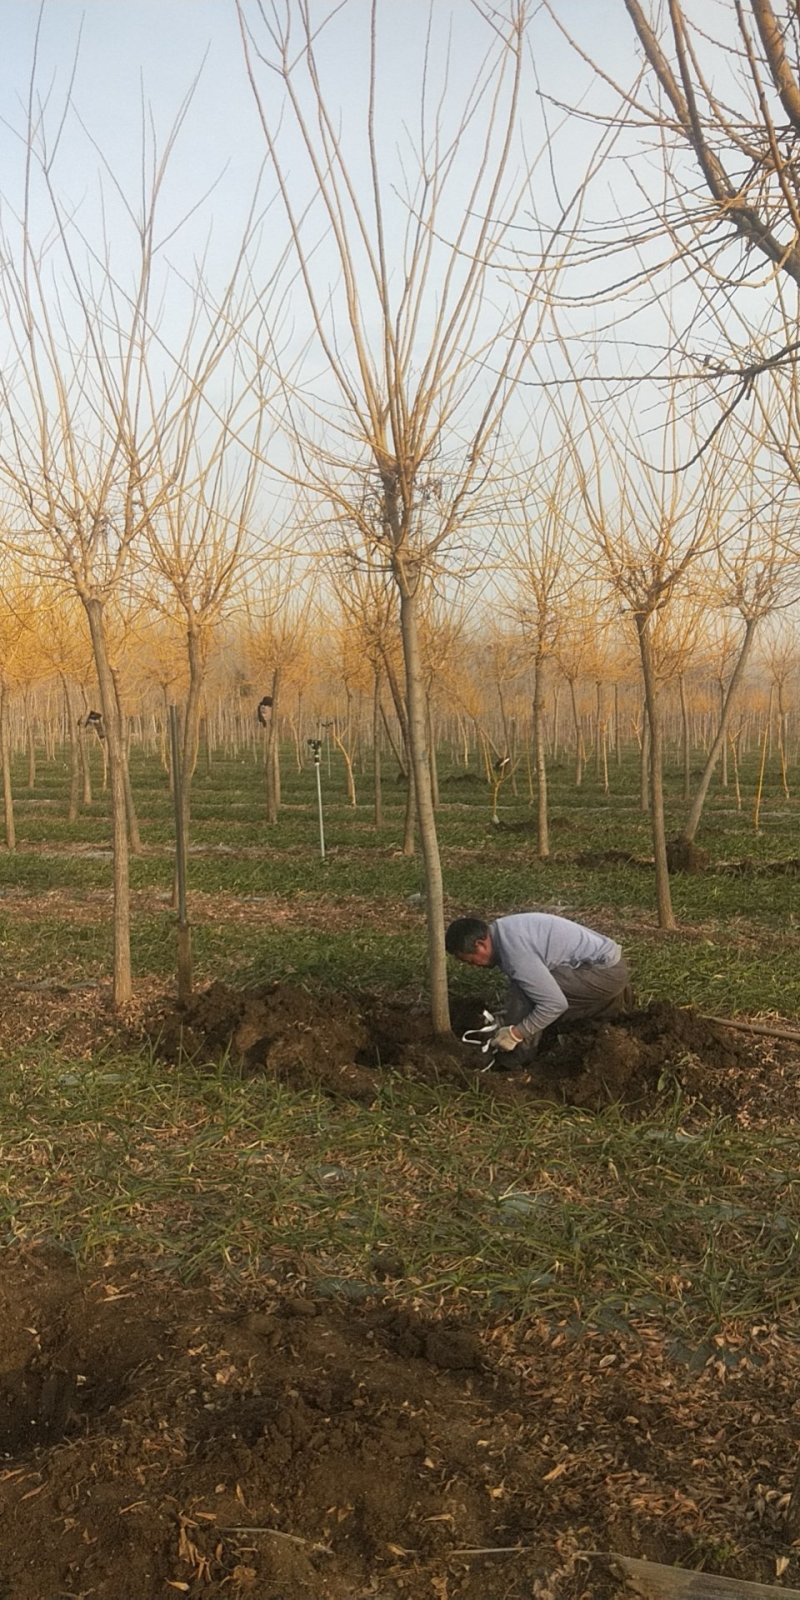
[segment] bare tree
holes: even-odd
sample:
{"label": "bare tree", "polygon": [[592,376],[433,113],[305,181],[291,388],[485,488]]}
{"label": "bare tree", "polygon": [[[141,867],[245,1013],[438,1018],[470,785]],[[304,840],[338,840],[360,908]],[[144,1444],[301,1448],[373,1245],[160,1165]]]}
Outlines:
{"label": "bare tree", "polygon": [[[356,29],[347,8],[335,3],[322,15],[305,0],[286,6],[279,0],[237,0],[247,67],[269,158],[292,234],[295,263],[311,324],[314,354],[323,361],[328,388],[316,381],[313,398],[299,371],[286,389],[284,421],[296,446],[296,475],[338,513],[351,543],[356,528],[363,547],[377,555],[397,588],[405,667],[408,739],[424,863],[432,1021],[436,1033],[449,1030],[442,882],[432,795],[418,610],[427,585],[459,539],[458,566],[465,567],[467,534],[479,532],[480,493],[496,466],[499,430],[537,334],[551,278],[561,263],[544,242],[537,270],[520,275],[509,251],[509,228],[524,206],[536,216],[531,169],[518,138],[519,115],[526,98],[526,8],[523,0],[471,7],[470,20],[486,40],[486,53],[455,110],[447,46],[438,74],[430,33],[420,41],[419,78],[413,89],[418,133],[402,128],[405,146],[395,161],[398,132],[385,92],[394,70],[381,38],[388,9],[373,1]],[[344,127],[323,86],[326,40],[347,12],[353,74]],[[364,175],[351,154],[353,109]],[[288,123],[295,141],[291,159],[284,154],[283,135]]]}
{"label": "bare tree", "polygon": [[567,614],[563,619],[554,646],[554,661],[566,681],[569,691],[575,742],[575,786],[582,787],[586,752],[583,730],[583,722],[578,694],[578,684],[590,675],[594,657],[598,615],[602,616],[605,597],[597,584],[589,585],[579,582],[572,593]]}
{"label": "bare tree", "polygon": [[[388,683],[398,721],[403,748],[397,763],[404,778],[408,779],[409,767],[407,744],[408,722],[405,698],[401,687],[402,663],[398,661],[399,635],[397,620],[397,592],[384,570],[364,562],[336,559],[333,566],[339,601],[350,622],[355,637],[371,669],[373,684],[373,749],[374,817],[376,829],[383,825],[381,748],[382,729],[387,722],[383,700],[383,683]],[[411,855],[414,850],[413,812],[408,804],[404,832],[404,853]],[[406,793],[410,802],[413,798],[413,789],[410,785]]]}
{"label": "bare tree", "polygon": [[[719,260],[734,233],[749,251],[755,251],[800,286],[800,185],[795,146],[800,127],[800,80],[795,69],[800,49],[800,19],[795,6],[783,0],[775,10],[770,0],[736,0],[728,15],[729,35],[711,35],[699,1],[668,0],[667,8],[642,5],[641,0],[623,0],[661,98],[657,124],[665,143],[689,149],[697,162],[706,194],[681,192],[688,203],[688,215],[680,236],[684,248],[694,249],[719,282]],[[652,105],[641,92],[627,96],[631,109],[653,121]]]}
{"label": "bare tree", "polygon": [[790,794],[788,778],[788,729],[790,713],[787,701],[787,688],[800,677],[800,646],[797,635],[797,630],[788,628],[784,619],[774,619],[761,643],[761,652],[773,689],[777,707],[778,733],[782,783],[784,795],[788,799]]}
{"label": "bare tree", "polygon": [[504,508],[501,536],[507,555],[513,589],[515,614],[529,644],[534,677],[532,723],[537,802],[537,855],[544,861],[550,854],[545,723],[547,676],[557,650],[559,633],[565,620],[565,602],[575,579],[575,565],[568,560],[573,541],[575,484],[571,474],[570,449],[564,448],[549,462],[539,460],[525,476],[528,481],[524,492],[509,497]]}
{"label": "bare tree", "polygon": [[649,738],[649,786],[658,915],[661,928],[676,927],[669,880],[663,788],[663,724],[658,661],[654,635],[659,616],[675,598],[690,568],[719,541],[719,490],[703,459],[691,475],[663,470],[674,465],[683,443],[673,410],[662,431],[660,459],[648,463],[631,419],[618,418],[622,431],[615,438],[610,417],[592,418],[585,435],[583,454],[577,444],[574,452],[584,511],[617,601],[634,625],[641,663]]}
{"label": "bare tree", "polygon": [[[475,642],[478,678],[485,691],[490,687],[497,700],[499,710],[501,735],[497,742],[493,786],[498,792],[502,783],[509,779],[513,780],[518,752],[514,725],[509,703],[510,698],[519,687],[530,661],[530,646],[525,630],[503,627],[493,618],[487,625],[481,627]],[[456,677],[459,670],[459,663],[452,650],[448,650],[447,657],[452,663]],[[503,765],[498,769],[497,760]]]}
{"label": "bare tree", "polygon": [[79,723],[80,710],[78,685],[85,684],[92,675],[92,655],[85,614],[75,594],[55,586],[47,586],[46,614],[47,624],[39,630],[39,647],[43,661],[50,672],[56,675],[61,686],[64,705],[64,720],[69,750],[69,766],[70,778],[67,816],[70,824],[78,818],[82,793],[85,804],[91,802],[91,785]]}
{"label": "bare tree", "polygon": [[[601,120],[628,124],[635,132],[636,147],[628,146],[627,169],[637,201],[602,238],[592,240],[591,260],[625,257],[625,277],[604,290],[606,300],[646,284],[649,306],[660,305],[666,319],[665,353],[681,350],[691,412],[712,404],[714,418],[698,431],[695,447],[703,451],[731,415],[745,416],[752,400],[760,408],[762,391],[777,382],[783,392],[782,414],[769,431],[790,477],[798,486],[797,290],[800,285],[800,175],[795,152],[800,125],[800,14],[792,0],[737,0],[717,8],[712,28],[704,0],[622,0],[642,62],[632,84],[623,84],[573,38],[573,47],[594,69],[597,83],[614,89],[614,108],[599,113]],[[651,322],[647,337],[647,367],[637,375],[648,380],[654,374]],[[691,290],[678,311],[670,293],[678,281]],[[544,0],[555,26],[570,37],[555,5]],[[654,259],[656,240],[667,246]],[[653,160],[662,176],[653,183]]]}
{"label": "bare tree", "polygon": [[[38,137],[31,103],[25,208],[18,239],[4,239],[0,294],[16,361],[0,380],[8,423],[0,447],[0,471],[15,502],[13,520],[18,546],[35,550],[35,566],[67,577],[84,607],[93,647],[110,766],[114,897],[114,1001],[122,1005],[131,995],[128,841],[121,730],[107,641],[106,607],[125,571],[132,546],[144,526],[137,471],[128,448],[132,419],[139,419],[143,392],[142,360],[152,262],[154,216],[151,210],[141,234],[138,283],[126,309],[126,329],[119,327],[121,307],[108,257],[100,286],[94,286],[77,227],[52,189],[53,154]],[[53,231],[42,246],[35,241],[33,179],[37,166],[48,199]],[[81,311],[76,325],[68,319],[62,300],[69,288]]]}
{"label": "bare tree", "polygon": [[[96,144],[85,134],[98,164],[99,222],[83,224],[81,208],[68,195],[69,174],[62,174],[64,131],[80,122],[69,87],[61,111],[39,102],[35,62],[28,95],[22,206],[8,207],[1,251],[0,296],[9,353],[0,378],[5,421],[0,448],[0,472],[11,502],[11,537],[39,575],[54,575],[71,586],[85,612],[92,643],[109,767],[113,849],[113,1000],[119,1006],[131,997],[128,817],[124,737],[108,628],[109,604],[129,583],[134,555],[169,503],[175,486],[159,469],[196,415],[230,339],[230,316],[220,316],[206,285],[196,279],[194,289],[166,263],[165,253],[194,211],[160,220],[170,158],[193,97],[191,88],[162,144],[144,107],[139,198],[130,200]],[[174,330],[174,346],[167,341],[164,325]]]}
{"label": "bare tree", "polygon": [[26,676],[26,657],[32,641],[36,602],[35,584],[20,571],[18,564],[7,558],[0,572],[0,762],[6,847],[11,852],[16,851],[16,829],[11,768],[9,713],[12,696],[23,686]]}
{"label": "bare tree", "polygon": [[743,624],[739,646],[721,703],[718,725],[681,834],[682,854],[691,857],[712,777],[726,743],[732,710],[762,622],[782,604],[788,603],[795,595],[780,533],[781,515],[777,509],[762,525],[754,521],[748,524],[742,537],[727,548],[723,545],[716,553],[717,570],[715,582],[721,604],[738,613]]}
{"label": "bare tree", "polygon": [[[168,616],[177,611],[182,621],[188,670],[187,692],[181,719],[180,790],[183,818],[183,839],[188,845],[191,788],[198,757],[202,696],[211,649],[235,591],[244,578],[245,550],[251,560],[259,472],[258,459],[259,433],[256,425],[252,451],[243,454],[236,438],[237,412],[247,402],[246,390],[240,391],[227,407],[214,431],[202,427],[204,406],[200,386],[185,413],[178,440],[177,459],[169,460],[159,444],[157,472],[171,487],[168,495],[153,495],[160,508],[146,521],[145,532],[150,561],[158,580],[152,591],[154,601],[165,594]],[[240,459],[236,464],[230,463],[234,450]]]}
{"label": "bare tree", "polygon": [[303,580],[291,561],[275,560],[274,555],[258,585],[247,597],[243,648],[251,677],[259,686],[259,703],[255,714],[265,735],[264,754],[267,823],[277,823],[280,807],[280,757],[278,740],[279,718],[283,708],[283,697],[291,682],[308,667],[308,635],[315,599],[313,584]]}

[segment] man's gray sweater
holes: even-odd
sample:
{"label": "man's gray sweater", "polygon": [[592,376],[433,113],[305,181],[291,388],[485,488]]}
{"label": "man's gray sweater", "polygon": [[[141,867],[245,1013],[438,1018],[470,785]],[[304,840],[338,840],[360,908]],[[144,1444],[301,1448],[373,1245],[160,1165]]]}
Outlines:
{"label": "man's gray sweater", "polygon": [[622,958],[621,947],[612,940],[566,918],[545,913],[527,912],[499,918],[489,925],[492,942],[493,962],[531,1001],[532,1010],[518,1026],[529,1036],[536,1034],[559,1017],[568,1008],[568,1001],[552,974],[552,970],[563,966],[578,967],[585,965],[612,967]]}

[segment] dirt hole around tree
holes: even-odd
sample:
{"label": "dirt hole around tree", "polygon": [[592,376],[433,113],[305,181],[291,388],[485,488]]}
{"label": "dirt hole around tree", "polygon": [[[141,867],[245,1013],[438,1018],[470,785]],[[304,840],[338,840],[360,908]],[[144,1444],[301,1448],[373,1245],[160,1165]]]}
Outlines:
{"label": "dirt hole around tree", "polygon": [[369,1102],[375,1098],[387,1071],[424,1081],[474,1087],[504,1099],[542,1099],[596,1111],[615,1102],[638,1112],[654,1109],[660,1098],[679,1089],[713,1113],[757,1119],[800,1117],[800,1091],[794,1066],[798,1050],[784,1047],[779,1060],[766,1041],[704,1018],[694,1010],[660,1002],[609,1021],[584,1022],[546,1030],[536,1062],[526,1072],[484,1070],[480,1051],[461,1042],[461,1034],[481,1023],[482,1001],[471,997],[451,1001],[452,1036],[434,1039],[425,1008],[379,996],[311,992],[300,984],[275,983],[244,989],[216,981],[180,1007],[171,1002],[155,1007],[145,1023],[145,1034],[155,1052],[170,1061],[227,1062],[232,1072],[243,1076],[266,1073],[295,1088],[317,1087],[333,1095]]}

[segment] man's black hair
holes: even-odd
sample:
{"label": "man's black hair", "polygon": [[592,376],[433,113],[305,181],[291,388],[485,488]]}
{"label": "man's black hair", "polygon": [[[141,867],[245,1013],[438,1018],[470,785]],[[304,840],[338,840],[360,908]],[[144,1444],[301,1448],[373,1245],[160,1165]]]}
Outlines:
{"label": "man's black hair", "polygon": [[446,931],[445,938],[446,953],[456,956],[463,954],[471,954],[479,941],[485,939],[489,934],[489,925],[481,919],[474,917],[460,917],[451,922]]}

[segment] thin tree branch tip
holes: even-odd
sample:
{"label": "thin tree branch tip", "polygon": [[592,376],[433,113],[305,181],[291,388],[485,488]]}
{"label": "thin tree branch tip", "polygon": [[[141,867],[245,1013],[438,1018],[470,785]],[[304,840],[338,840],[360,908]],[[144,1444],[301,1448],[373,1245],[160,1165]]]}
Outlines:
{"label": "thin tree branch tip", "polygon": [[800,1044],[800,1031],[794,1031],[771,1025],[752,1023],[737,1019],[700,1013],[701,1020],[729,1028],[767,1037],[773,1037],[789,1042]]}

